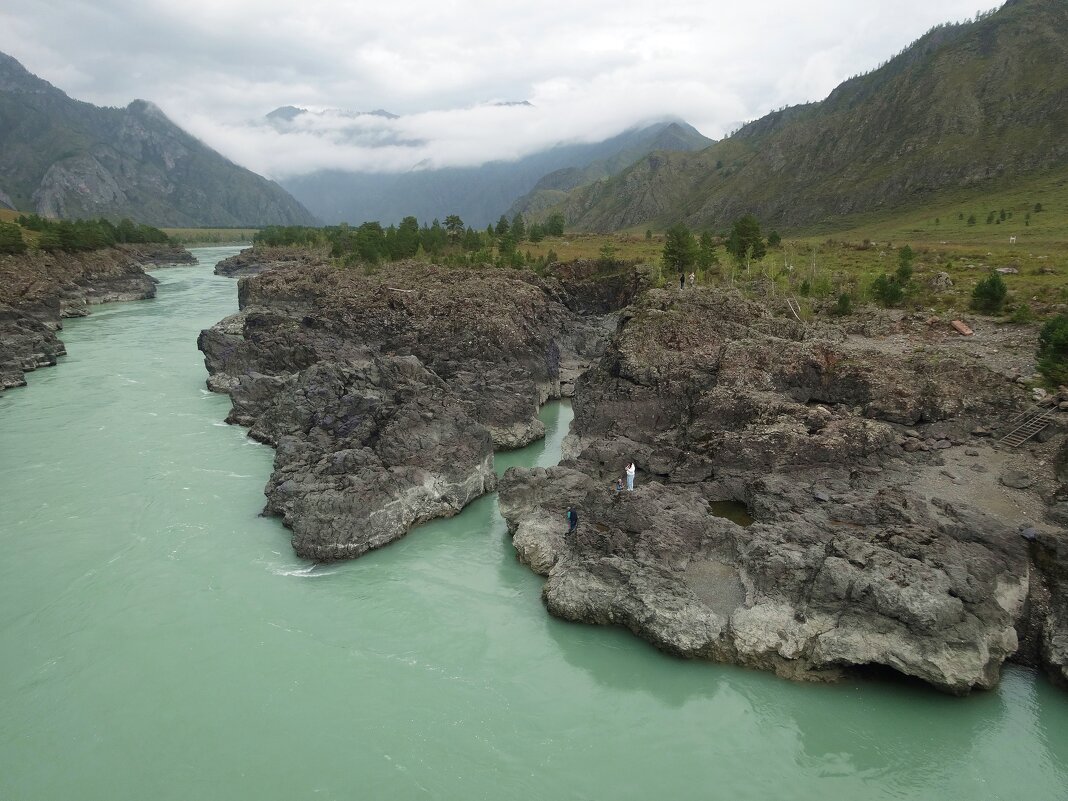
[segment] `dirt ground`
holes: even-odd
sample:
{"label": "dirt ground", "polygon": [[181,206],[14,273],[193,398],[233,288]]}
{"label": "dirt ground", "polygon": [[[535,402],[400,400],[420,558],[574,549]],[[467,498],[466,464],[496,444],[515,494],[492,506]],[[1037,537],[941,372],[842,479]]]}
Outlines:
{"label": "dirt ground", "polygon": [[[948,426],[920,426],[917,432],[930,448],[924,459],[908,460],[917,480],[913,484],[925,495],[966,503],[1011,524],[1061,531],[1065,528],[1047,518],[1050,503],[1067,490],[1057,475],[1057,460],[1068,431],[1068,410],[1055,413],[1051,427],[1038,437],[1013,448],[998,441],[1012,428],[1008,418],[979,421],[991,434],[984,437]],[[1021,408],[1033,402],[1030,393],[1038,378],[1035,373],[1035,353],[1039,324],[1009,325],[987,317],[964,318],[974,335],[964,337],[951,328],[949,319],[912,313],[878,311],[865,321],[846,326],[850,333],[843,345],[852,352],[879,352],[905,356],[916,353],[961,353],[993,372],[991,379],[1018,382]],[[1007,486],[1001,479],[1013,473],[1025,475],[1032,484],[1022,489]],[[934,442],[943,437],[951,442],[934,449]],[[1057,402],[1056,393],[1049,400]]]}

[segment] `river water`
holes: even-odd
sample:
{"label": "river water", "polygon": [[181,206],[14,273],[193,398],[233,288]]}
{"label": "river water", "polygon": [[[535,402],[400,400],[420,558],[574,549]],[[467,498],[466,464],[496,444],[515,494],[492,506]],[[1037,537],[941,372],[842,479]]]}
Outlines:
{"label": "river water", "polygon": [[[758,672],[668,658],[623,631],[567,624],[548,617],[539,598],[541,580],[517,563],[493,496],[478,500],[456,518],[423,526],[399,542],[352,563],[316,566],[296,558],[278,521],[259,517],[273,452],[223,423],[229,399],[206,392],[196,333],[236,309],[235,282],[211,274],[210,265],[234,249],[197,249],[204,266],[160,270],[156,300],[98,307],[89,318],[68,321],[63,336],[70,353],[58,367],[29,374],[29,387],[0,394],[0,796],[3,801],[191,799],[759,799],[1068,799],[1068,699],[1030,671],[1009,667],[999,690],[956,700],[904,683],[792,684]],[[545,408],[546,442],[500,457],[497,466],[553,464],[572,414],[560,404]]]}

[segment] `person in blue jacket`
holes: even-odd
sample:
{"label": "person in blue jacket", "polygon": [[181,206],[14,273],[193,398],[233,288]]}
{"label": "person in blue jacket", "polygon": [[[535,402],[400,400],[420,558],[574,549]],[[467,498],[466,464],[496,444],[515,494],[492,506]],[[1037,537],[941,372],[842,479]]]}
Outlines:
{"label": "person in blue jacket", "polygon": [[579,520],[577,510],[573,507],[568,507],[567,517],[569,525],[568,534],[574,533],[577,528]]}

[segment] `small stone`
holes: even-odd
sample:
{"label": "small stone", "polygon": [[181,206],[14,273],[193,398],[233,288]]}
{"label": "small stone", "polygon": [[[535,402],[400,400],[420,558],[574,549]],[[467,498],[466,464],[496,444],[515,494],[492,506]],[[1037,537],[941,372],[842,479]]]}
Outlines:
{"label": "small stone", "polygon": [[823,502],[828,502],[831,500],[829,495],[826,493],[821,491],[817,491],[813,493],[813,497],[818,501]]}
{"label": "small stone", "polygon": [[934,448],[938,450],[944,450],[953,447],[953,443],[948,440],[940,440],[934,444]]}
{"label": "small stone", "polygon": [[978,437],[988,437],[992,436],[992,432],[988,429],[982,426],[978,426],[971,431],[971,435]]}
{"label": "small stone", "polygon": [[979,451],[972,449],[970,449],[965,451],[966,456],[976,457],[980,455]]}
{"label": "small stone", "polygon": [[1005,486],[1017,489],[1025,489],[1031,486],[1035,483],[1035,479],[1028,474],[1021,471],[1013,470],[1009,470],[1002,474],[999,480]]}

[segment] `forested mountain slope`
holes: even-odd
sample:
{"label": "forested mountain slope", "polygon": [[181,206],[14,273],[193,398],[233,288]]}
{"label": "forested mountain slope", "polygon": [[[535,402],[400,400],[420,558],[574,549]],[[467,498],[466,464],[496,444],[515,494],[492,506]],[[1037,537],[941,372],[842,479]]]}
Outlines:
{"label": "forested mountain slope", "polygon": [[936,27],[878,70],[846,81],[821,102],[788,108],[746,125],[735,134],[698,153],[653,153],[617,176],[571,192],[558,206],[571,226],[593,230],[615,230],[641,225],[668,225],[681,220],[697,227],[719,227],[749,211],[776,228],[797,228],[853,213],[906,208],[944,191],[981,186],[992,179],[1010,180],[1068,164],[1068,3],[1063,0],[1011,0],[996,12],[967,23]]}

